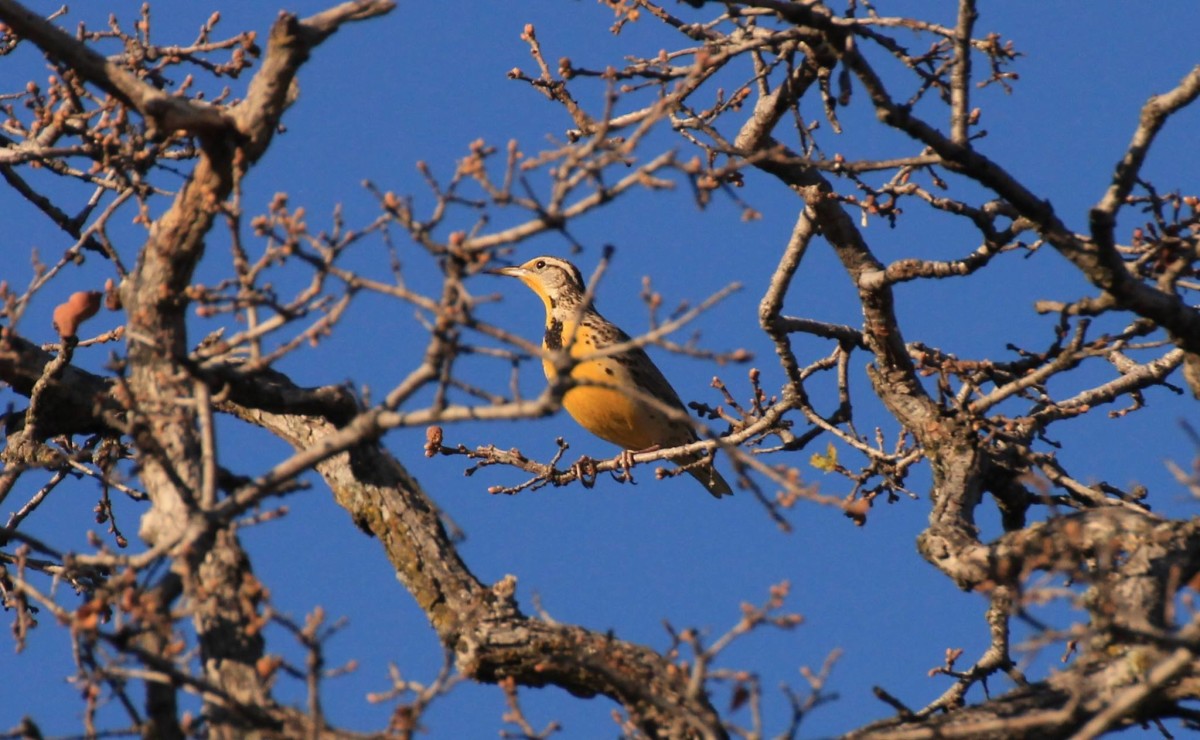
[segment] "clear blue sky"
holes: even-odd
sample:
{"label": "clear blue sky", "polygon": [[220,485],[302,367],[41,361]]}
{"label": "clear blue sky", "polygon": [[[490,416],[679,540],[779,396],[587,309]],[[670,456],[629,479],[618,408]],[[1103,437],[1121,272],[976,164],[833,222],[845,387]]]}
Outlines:
{"label": "clear blue sky", "polygon": [[[982,597],[960,592],[916,554],[914,543],[927,514],[923,471],[909,480],[919,499],[876,505],[865,528],[856,528],[837,511],[805,505],[792,512],[793,534],[779,533],[749,494],[714,501],[689,479],[658,482],[643,468],[634,487],[610,482],[496,498],[486,487],[520,481],[521,473],[494,468],[464,478],[462,458],[423,458],[423,429],[393,432],[386,443],[468,534],[462,556],[485,582],[516,574],[519,602],[530,611],[535,593],[551,616],[662,649],[669,643],[662,621],[719,635],[739,619],[739,602],[764,602],[770,584],[791,581],[790,607],[807,618],[794,632],[755,632],[726,653],[720,665],[757,671],[765,688],[768,732],[784,726],[781,681],[803,691],[799,666],[817,667],[832,649],[844,650],[828,688],[841,697],[804,721],[804,737],[835,734],[891,712],[870,695],[874,684],[918,708],[947,688],[947,678],[926,676],[948,648],[963,647],[966,666],[988,645]],[[682,42],[649,19],[611,36],[611,12],[595,2],[401,3],[382,20],[348,26],[319,49],[301,73],[301,98],[286,118],[287,129],[246,182],[245,207],[260,212],[279,190],[307,209],[311,228],[327,228],[333,206],[342,203],[350,226],[366,223],[377,208],[360,183],[415,196],[419,211],[431,202],[413,163],[423,159],[444,182],[473,139],[501,146],[514,137],[531,153],[571,126],[561,109],[505,74],[512,68],[535,69],[519,33],[534,22],[548,59],[602,68],[629,54],[651,55]],[[1053,204],[1069,226],[1082,231],[1148,95],[1171,88],[1197,60],[1194,34],[1200,11],[1195,4],[1107,2],[984,2],[978,29],[998,31],[1024,53],[1012,96],[992,87],[978,95],[989,135],[978,146]],[[742,196],[765,217],[747,224],[724,198],[700,212],[685,189],[618,204],[572,228],[587,250],[576,259],[587,273],[607,243],[618,249],[597,301],[606,315],[634,334],[647,326],[638,292],[647,274],[668,302],[698,301],[735,279],[744,291],[696,323],[706,347],[751,349],[769,387],[780,382],[768,344],[756,329],[756,304],[792,227],[798,202],[774,181],[751,170]],[[241,533],[277,608],[299,619],[316,605],[350,623],[329,645],[330,665],[357,659],[358,670],[326,684],[326,710],[333,723],[361,730],[383,728],[392,705],[368,706],[365,693],[387,690],[389,662],[417,681],[434,678],[442,652],[424,617],[392,574],[378,544],[359,531],[318,482],[312,490],[288,498],[289,517]],[[1061,257],[1046,249],[1027,259],[1012,254],[979,276],[935,287],[908,285],[897,292],[906,337],[972,358],[1003,353],[1006,342],[1041,346],[1053,321],[1031,313],[1034,298],[1071,300],[1089,292]],[[1053,429],[1064,460],[1082,480],[1149,485],[1155,509],[1189,517],[1197,510],[1162,465],[1167,457],[1187,465],[1193,455],[1176,422],[1196,418],[1193,401],[1158,390],[1148,393],[1149,408],[1116,421],[1092,417]],[[280,367],[303,385],[349,381],[370,387],[378,399],[414,365],[423,339],[410,306],[364,296],[333,339],[293,355]],[[0,647],[0,671],[21,681],[0,700],[0,729],[30,713],[48,734],[78,731],[81,704],[63,678],[71,672],[67,634],[47,621],[22,656]],[[563,414],[540,421],[447,427],[447,443],[515,445],[528,455],[548,460],[557,435],[568,437],[572,454],[613,455],[615,448],[588,436]],[[849,281],[820,242],[806,259],[787,312],[854,325],[862,320]],[[864,233],[881,259],[962,256],[977,244],[957,226],[913,213],[894,230],[875,220]],[[4,189],[3,277],[20,286],[29,280],[28,248],[52,260],[71,242]],[[430,711],[424,720],[432,737],[494,737],[505,705],[499,689],[464,684]],[[522,691],[523,706],[536,727],[558,719],[570,738],[614,737],[613,704],[548,689]],[[1158,186],[1196,193],[1200,163],[1194,137],[1200,117],[1193,109],[1169,124],[1145,171]],[[91,525],[92,489],[63,487],[26,525],[31,533],[56,544]],[[504,299],[483,309],[486,318],[536,340],[542,319],[536,299],[516,283],[481,276],[468,286],[478,294],[497,292]],[[745,368],[722,368],[658,353],[655,357],[685,399],[719,403],[708,382],[718,372],[739,398],[748,396]],[[288,452],[279,442],[226,420],[221,426],[222,463],[240,474],[259,473]],[[19,329],[34,341],[52,341],[49,310],[73,290],[102,284],[110,269],[94,256],[43,292]],[[894,150],[857,89],[840,141],[824,130],[824,145],[851,158]],[[189,43],[212,4],[164,2],[153,7],[157,40]],[[274,4],[228,3],[220,29],[267,32]],[[860,432],[880,423],[891,438],[896,428],[871,402],[860,353],[853,360]],[[398,242],[414,288],[436,290],[430,257],[403,239]],[[387,256],[379,242],[368,242],[349,262],[369,275],[386,279]],[[807,466],[807,450],[791,462],[831,495],[845,493],[848,483]],[[227,236],[217,229],[202,274],[226,274]],[[38,64],[26,57],[1,60],[8,89]],[[546,237],[523,246],[518,255],[567,254],[565,241]],[[303,662],[284,634],[273,632],[269,649]],[[133,539],[139,508],[121,501],[121,524]],[[34,492],[28,485],[12,493],[0,513],[5,518]],[[81,350],[79,364],[99,370],[108,350]],[[521,382],[533,394],[542,386],[540,370],[530,363]],[[130,263],[141,238],[131,226],[120,248]],[[499,367],[475,380],[503,389],[507,371]],[[1037,655],[1029,673],[1038,678],[1059,656]],[[893,3],[881,12],[928,11],[934,4]],[[302,687],[283,678],[279,695],[299,701]],[[818,341],[799,343],[812,359],[832,349]],[[1100,382],[1110,371],[1098,365],[1075,382]],[[307,0],[287,6],[304,16],[324,6]],[[949,22],[954,3],[938,3],[934,20]],[[994,515],[984,513],[985,537],[999,533]],[[118,319],[103,314],[88,328],[106,330]],[[1071,616],[1058,609],[1046,616],[1063,628]],[[462,211],[452,229],[470,229],[472,216]],[[697,19],[706,14],[681,4],[674,11]],[[135,5],[113,4],[130,24]]]}

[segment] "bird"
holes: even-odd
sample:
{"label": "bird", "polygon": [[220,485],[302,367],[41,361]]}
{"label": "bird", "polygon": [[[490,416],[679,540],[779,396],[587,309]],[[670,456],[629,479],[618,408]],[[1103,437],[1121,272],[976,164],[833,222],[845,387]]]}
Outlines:
{"label": "bird", "polygon": [[[561,402],[571,417],[588,432],[630,451],[676,447],[700,440],[693,427],[679,417],[688,414],[676,391],[641,346],[631,346],[611,354],[594,356],[607,349],[631,342],[630,336],[599,313],[587,296],[581,271],[569,261],[550,256],[539,256],[519,265],[487,270],[492,274],[517,278],[541,298],[545,308],[543,371],[552,383],[557,375],[552,354],[568,346],[571,358],[578,360],[571,370],[571,378],[583,384],[568,388]],[[716,498],[733,493],[730,486],[711,463],[685,468]],[[672,458],[683,466],[702,460],[702,452]],[[670,414],[645,399],[653,398],[663,407],[680,413]]]}

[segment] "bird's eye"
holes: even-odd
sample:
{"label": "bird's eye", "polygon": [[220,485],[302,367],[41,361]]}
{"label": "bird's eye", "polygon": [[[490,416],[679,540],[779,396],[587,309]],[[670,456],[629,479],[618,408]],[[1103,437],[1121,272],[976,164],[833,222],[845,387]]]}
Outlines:
{"label": "bird's eye", "polygon": [[538,260],[535,265],[535,268],[540,270],[545,268],[546,264],[545,260]]}

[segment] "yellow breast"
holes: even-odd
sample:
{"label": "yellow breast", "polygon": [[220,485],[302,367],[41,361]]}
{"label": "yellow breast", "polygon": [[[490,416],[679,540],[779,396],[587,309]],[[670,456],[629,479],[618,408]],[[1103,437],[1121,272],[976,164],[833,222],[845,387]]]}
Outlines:
{"label": "yellow breast", "polygon": [[[568,390],[562,404],[574,420],[591,433],[625,449],[642,450],[655,446],[668,447],[691,441],[691,436],[670,421],[662,412],[631,394],[618,389],[635,387],[632,375],[612,356],[597,359],[583,360],[572,369],[571,377],[578,381],[602,384],[616,387],[578,386]],[[595,342],[584,327],[578,333],[570,349],[572,358],[583,358],[596,352]],[[555,372],[552,362],[544,358],[543,367],[547,379],[554,380]],[[564,326],[563,341],[569,341],[573,329]]]}

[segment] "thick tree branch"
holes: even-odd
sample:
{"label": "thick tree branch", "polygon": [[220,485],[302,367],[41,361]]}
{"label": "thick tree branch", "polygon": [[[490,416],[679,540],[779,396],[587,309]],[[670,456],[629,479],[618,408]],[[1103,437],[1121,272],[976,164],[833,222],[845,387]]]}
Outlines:
{"label": "thick tree branch", "polygon": [[[153,124],[197,133],[201,145],[200,158],[167,211],[153,223],[134,269],[121,286],[122,303],[128,317],[128,384],[133,436],[139,452],[140,476],[153,505],[143,518],[140,534],[151,545],[181,540],[208,503],[198,496],[205,488],[204,470],[215,471],[214,448],[207,451],[200,433],[198,400],[187,360],[186,293],[214,219],[247,168],[265,152],[284,112],[288,87],[310,51],[342,23],[389,11],[394,4],[381,0],[347,3],[314,17],[311,26],[286,13],[273,25],[263,66],[251,82],[247,99],[232,110],[236,131],[224,109],[196,105],[153,88],[10,0],[0,0],[0,18],[51,56],[138,111]],[[233,532],[200,528],[209,535],[191,542],[186,558],[176,562],[174,575],[183,578],[184,591],[191,599],[206,678],[239,703],[267,708],[273,705],[265,677],[256,668],[263,654],[262,634],[244,628],[252,618],[241,595],[243,582],[251,577],[249,563]],[[162,732],[175,725],[173,703],[151,695],[147,701],[152,723]],[[206,706],[215,735],[233,734],[241,719],[219,705]],[[171,603],[163,599],[158,605],[165,619]]]}
{"label": "thick tree branch", "polygon": [[173,96],[142,81],[115,62],[86,46],[41,17],[13,0],[0,0],[0,18],[20,36],[34,42],[49,56],[75,71],[88,81],[107,92],[146,118],[151,124],[164,131],[185,130],[198,134],[226,131],[231,128],[230,121],[219,107],[194,102]]}
{"label": "thick tree branch", "polygon": [[[725,737],[720,720],[705,696],[688,693],[686,675],[650,649],[575,626],[552,624],[523,615],[512,598],[516,579],[507,579],[490,587],[479,582],[462,561],[441,523],[438,510],[403,466],[375,442],[366,442],[349,451],[327,458],[315,466],[358,527],[378,538],[401,581],[421,606],[445,646],[454,651],[461,672],[488,683],[512,676],[522,686],[558,686],[578,696],[604,695],[620,703],[639,726],[651,736]],[[266,412],[255,408],[230,405],[231,412],[274,433],[298,449],[320,449],[323,439],[338,433],[333,424],[321,418]],[[281,387],[285,381],[275,377],[273,384]]]}

